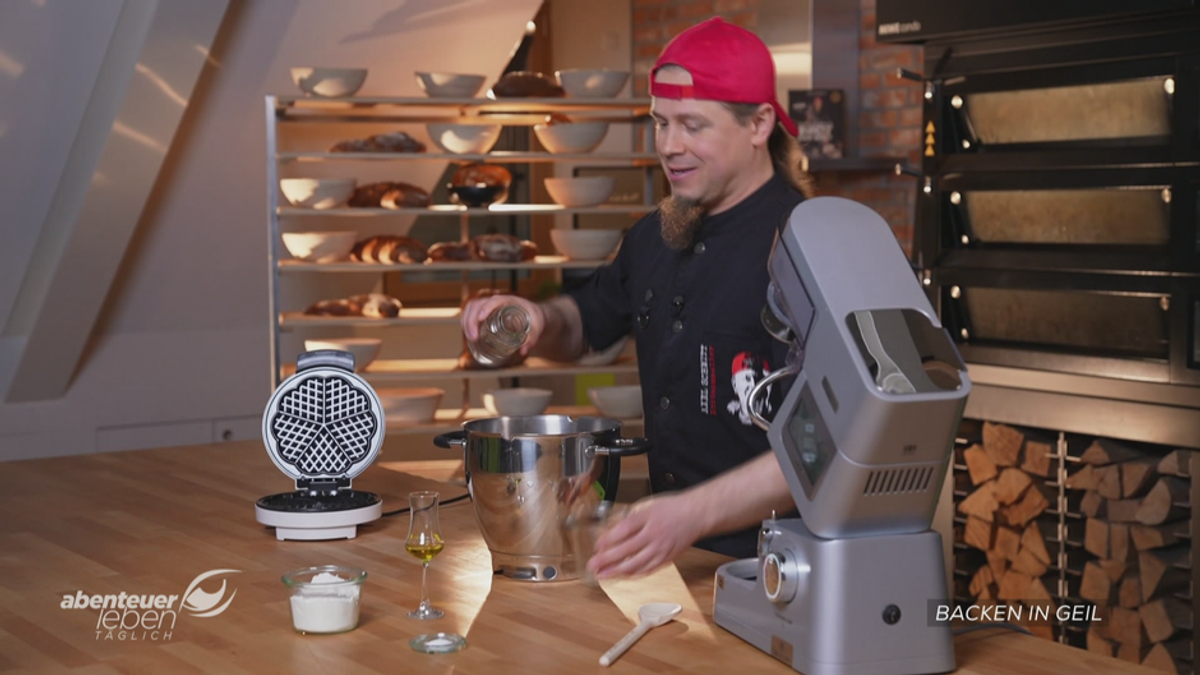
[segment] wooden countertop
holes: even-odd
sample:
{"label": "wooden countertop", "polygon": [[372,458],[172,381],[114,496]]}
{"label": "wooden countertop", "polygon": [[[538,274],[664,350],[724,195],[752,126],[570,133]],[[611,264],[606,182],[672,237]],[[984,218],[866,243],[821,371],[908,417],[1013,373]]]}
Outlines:
{"label": "wooden countertop", "polygon": [[[420,565],[403,551],[408,515],[388,517],[361,528],[357,539],[326,542],[280,542],[254,519],[253,500],[292,487],[255,442],[0,463],[0,669],[0,674],[235,673],[446,673],[486,675],[603,672],[597,658],[633,626],[640,602],[671,601],[685,606],[680,619],[647,635],[609,670],[614,673],[790,673],[794,671],[717,626],[711,619],[713,574],[723,557],[699,550],[689,551],[679,563],[644,579],[605,583],[601,590],[575,582],[533,584],[494,577],[468,501],[442,508],[440,522],[448,545],[429,571],[432,601],[448,615],[430,623],[404,617],[420,601]],[[181,612],[169,639],[109,639],[96,633],[100,610],[60,608],[63,596],[77,594],[182,594],[196,576],[216,568],[241,570],[224,578],[235,595],[226,612],[205,619]],[[294,568],[335,562],[368,569],[359,629],[339,636],[304,636],[293,632],[281,573]],[[1047,641],[1005,631],[977,631],[956,639],[959,674],[1094,672],[1149,673],[1153,671]],[[464,489],[402,472],[403,464],[381,462],[367,470],[354,487],[382,494],[385,511],[407,505],[406,494],[412,489],[439,489],[447,500]],[[411,651],[410,637],[433,630],[454,630],[466,636],[470,646],[457,654],[430,656]],[[216,591],[215,578],[203,588]]]}

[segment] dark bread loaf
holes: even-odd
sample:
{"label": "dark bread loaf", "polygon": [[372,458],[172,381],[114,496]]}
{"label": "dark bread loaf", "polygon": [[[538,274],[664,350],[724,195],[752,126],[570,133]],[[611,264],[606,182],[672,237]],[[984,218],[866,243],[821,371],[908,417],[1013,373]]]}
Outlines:
{"label": "dark bread loaf", "polygon": [[352,316],[361,316],[362,312],[362,304],[349,299],[334,299],[318,301],[304,310],[304,314],[316,316],[335,316],[339,317]]}
{"label": "dark bread loaf", "polygon": [[333,145],[328,151],[332,152],[401,152],[416,153],[425,152],[427,146],[404,132],[398,131],[384,134],[374,135],[364,139],[354,139],[341,141]]}
{"label": "dark bread loaf", "polygon": [[417,186],[401,182],[378,182],[356,187],[355,192],[347,204],[352,207],[377,208],[424,207],[429,205],[432,201],[428,192]]}
{"label": "dark bread loaf", "polygon": [[485,234],[474,237],[471,241],[471,246],[473,257],[479,260],[491,262],[521,262],[521,240],[514,236],[506,234]]}
{"label": "dark bread loaf", "polygon": [[535,242],[528,240],[521,240],[521,261],[528,261],[533,259],[538,255],[539,251],[537,244]]}
{"label": "dark bread loaf", "polygon": [[379,205],[386,209],[415,208],[428,207],[432,201],[429,193],[418,187],[404,183],[392,183],[393,187],[382,195]]}
{"label": "dark bread loaf", "polygon": [[565,92],[553,78],[538,72],[524,71],[518,71],[503,75],[490,90],[496,98],[507,97],[523,97],[542,98],[565,97]]}
{"label": "dark bread loaf", "polygon": [[356,295],[343,299],[321,300],[304,310],[304,314],[316,316],[332,316],[341,317],[362,316],[370,318],[393,318],[399,316],[402,305],[398,299],[384,294],[373,293]]}
{"label": "dark bread loaf", "polygon": [[429,248],[428,254],[430,260],[434,262],[445,261],[468,261],[472,259],[471,245],[457,242],[438,242]]}
{"label": "dark bread loaf", "polygon": [[512,180],[512,174],[503,166],[473,163],[465,165],[455,171],[449,183],[453,186],[472,186],[481,185],[510,187]]}
{"label": "dark bread loaf", "polygon": [[361,315],[368,318],[394,318],[399,316],[403,304],[397,299],[386,294],[373,293],[369,294],[350,296],[349,301],[358,303],[362,308]]}

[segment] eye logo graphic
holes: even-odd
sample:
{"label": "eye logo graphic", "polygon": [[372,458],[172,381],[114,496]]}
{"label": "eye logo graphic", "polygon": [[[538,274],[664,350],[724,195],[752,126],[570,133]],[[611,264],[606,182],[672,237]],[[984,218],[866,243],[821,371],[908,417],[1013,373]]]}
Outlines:
{"label": "eye logo graphic", "polygon": [[220,588],[214,592],[209,592],[200,587],[200,584],[213,577],[224,574],[240,573],[240,570],[226,569],[216,569],[201,574],[192,581],[183,595],[182,607],[194,616],[205,618],[219,615],[227,609],[236,595],[236,588],[231,592],[227,600],[222,604],[226,591],[226,581],[222,579]]}

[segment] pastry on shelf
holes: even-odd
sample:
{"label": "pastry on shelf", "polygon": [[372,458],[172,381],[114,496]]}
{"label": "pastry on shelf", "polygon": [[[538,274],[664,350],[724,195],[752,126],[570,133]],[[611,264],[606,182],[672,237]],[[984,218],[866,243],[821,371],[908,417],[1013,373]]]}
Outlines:
{"label": "pastry on shelf", "polygon": [[471,240],[472,255],[475,259],[487,262],[501,262],[512,263],[525,261],[533,259],[538,253],[536,244],[530,241],[523,241],[512,235],[498,233],[478,235]]}
{"label": "pastry on shelf", "polygon": [[451,202],[468,207],[482,207],[505,202],[512,179],[512,174],[502,166],[473,163],[465,165],[457,170],[452,176],[448,188]]}
{"label": "pastry on shelf", "polygon": [[395,209],[408,207],[415,208],[420,208],[429,206],[432,200],[428,192],[417,186],[402,182],[392,182],[386,181],[373,183],[356,187],[352,196],[348,202],[349,207],[370,208],[382,208]]}
{"label": "pastry on shelf", "polygon": [[353,302],[348,299],[331,299],[318,301],[304,310],[304,314],[312,316],[339,317],[348,317],[361,316],[362,308],[361,304]]}
{"label": "pastry on shelf", "polygon": [[521,240],[521,261],[529,261],[534,259],[539,254],[539,250],[537,244],[530,240]]}
{"label": "pastry on shelf", "polygon": [[403,305],[399,299],[384,294],[372,293],[352,296],[348,300],[361,304],[361,315],[367,318],[397,318]]}
{"label": "pastry on shelf", "polygon": [[527,97],[536,98],[544,98],[565,97],[565,92],[555,79],[540,72],[522,71],[516,71],[502,76],[492,87],[490,91],[493,98]]}
{"label": "pastry on shelf", "polygon": [[513,178],[511,172],[503,166],[489,164],[471,163],[462,166],[455,171],[449,183],[454,186],[485,184],[489,186],[501,186],[508,188],[511,184]]}
{"label": "pastry on shelf", "polygon": [[402,306],[401,301],[385,294],[374,293],[356,295],[341,299],[320,300],[304,310],[304,314],[312,316],[341,317],[392,318],[398,317]]}
{"label": "pastry on shelf", "polygon": [[374,152],[422,153],[426,151],[426,146],[405,132],[397,131],[383,134],[373,135],[366,138],[345,140],[339,142],[330,147],[329,152]]}
{"label": "pastry on shelf", "polygon": [[351,259],[358,262],[390,264],[411,264],[422,263],[428,258],[428,251],[423,243],[410,237],[391,235],[375,235],[362,240],[356,243],[350,254]]}
{"label": "pastry on shelf", "polygon": [[471,246],[467,243],[451,242],[438,242],[429,248],[428,252],[429,260],[433,262],[450,261],[457,262],[470,261],[472,258]]}

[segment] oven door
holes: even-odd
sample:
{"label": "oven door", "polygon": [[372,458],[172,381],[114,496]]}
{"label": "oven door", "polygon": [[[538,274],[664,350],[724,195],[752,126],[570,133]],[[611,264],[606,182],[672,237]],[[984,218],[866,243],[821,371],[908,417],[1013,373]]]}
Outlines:
{"label": "oven door", "polygon": [[936,267],[947,255],[970,251],[978,255],[1006,256],[1016,268],[1037,270],[1058,269],[1111,272],[1116,274],[1168,272],[1186,274],[1200,270],[1200,167],[1079,168],[1050,171],[977,171],[949,174],[932,183],[930,193],[921,200],[918,247],[927,262]]}
{"label": "oven door", "polygon": [[942,322],[957,342],[966,362],[1150,382],[1191,385],[1200,383],[1200,278],[1162,273],[1123,275],[1080,272],[1013,270],[1003,256],[986,259],[968,256],[952,256],[930,276]]}
{"label": "oven door", "polygon": [[[1200,112],[1200,58],[1195,54],[1169,53],[1132,60],[1119,53],[1120,42],[1113,40],[1090,45],[1048,48],[1042,52],[1071,51],[1071,62],[1025,68],[1002,60],[1017,57],[1003,54],[960,57],[959,67],[992,67],[996,71],[942,76],[927,96],[926,119],[934,125],[926,128],[926,157],[938,160],[936,174],[975,169],[1012,169],[1036,167],[1165,165],[1200,161]],[[1193,34],[1170,39],[1194,40]]]}

